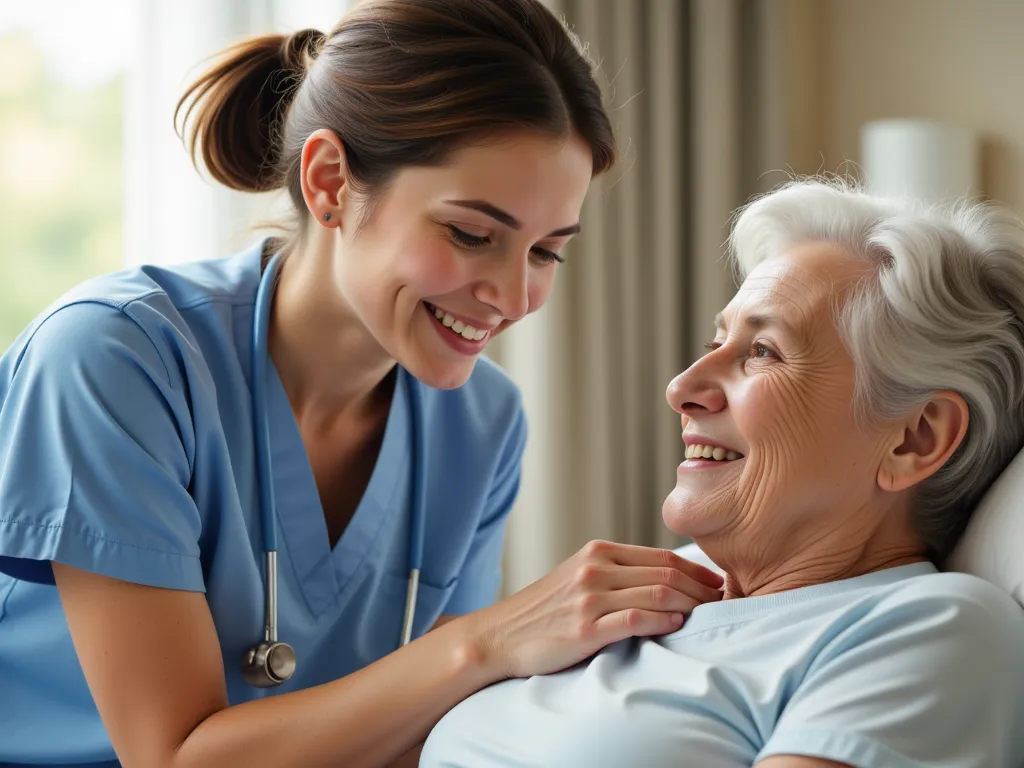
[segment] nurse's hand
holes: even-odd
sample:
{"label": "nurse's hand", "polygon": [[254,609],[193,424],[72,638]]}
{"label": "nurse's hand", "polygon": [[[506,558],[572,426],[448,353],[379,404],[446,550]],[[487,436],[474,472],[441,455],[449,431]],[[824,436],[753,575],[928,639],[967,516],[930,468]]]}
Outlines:
{"label": "nurse's hand", "polygon": [[497,666],[501,677],[523,677],[555,672],[578,663],[608,645],[627,638],[665,634],[681,628],[685,617],[699,604],[722,599],[723,578],[717,573],[684,559],[669,550],[593,541],[542,579],[505,600],[472,616],[477,620],[486,659]]}

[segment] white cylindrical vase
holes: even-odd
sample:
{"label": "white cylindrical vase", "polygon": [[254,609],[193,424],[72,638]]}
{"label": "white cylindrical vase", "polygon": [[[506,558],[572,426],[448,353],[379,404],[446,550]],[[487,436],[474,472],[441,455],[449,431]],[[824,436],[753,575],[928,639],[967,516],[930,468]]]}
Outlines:
{"label": "white cylindrical vase", "polygon": [[979,193],[979,150],[977,136],[971,131],[959,126],[925,120],[890,119],[870,122],[864,125],[861,132],[861,163],[865,188],[871,193],[886,196],[908,196],[930,203],[941,203],[966,198],[975,198]]}

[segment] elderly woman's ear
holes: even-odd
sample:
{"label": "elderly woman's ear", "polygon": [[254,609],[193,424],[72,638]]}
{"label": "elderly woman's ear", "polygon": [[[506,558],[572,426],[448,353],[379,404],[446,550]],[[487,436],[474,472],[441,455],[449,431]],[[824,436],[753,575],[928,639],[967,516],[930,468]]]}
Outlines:
{"label": "elderly woman's ear", "polygon": [[968,407],[962,396],[949,390],[935,394],[906,420],[899,423],[890,448],[883,457],[878,473],[878,485],[883,490],[897,492],[910,488],[937,472],[960,445],[967,430],[969,415]]}

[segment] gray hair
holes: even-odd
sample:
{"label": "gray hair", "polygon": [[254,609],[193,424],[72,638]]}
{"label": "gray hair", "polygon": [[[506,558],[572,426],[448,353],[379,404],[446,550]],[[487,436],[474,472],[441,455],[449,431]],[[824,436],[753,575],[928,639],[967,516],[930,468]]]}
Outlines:
{"label": "gray hair", "polygon": [[868,195],[850,182],[837,179],[799,179],[753,201],[738,212],[729,241],[731,258],[741,278],[762,261],[804,242],[826,242],[857,258],[869,260],[877,268],[854,287],[834,319],[856,367],[854,408],[858,418],[898,419],[919,407],[936,391],[951,390],[961,394],[969,408],[969,425],[961,445],[940,470],[919,485],[915,493],[916,528],[932,559],[941,566],[964,530],[976,503],[1024,442],[1024,224],[997,205],[962,202],[944,207]]}

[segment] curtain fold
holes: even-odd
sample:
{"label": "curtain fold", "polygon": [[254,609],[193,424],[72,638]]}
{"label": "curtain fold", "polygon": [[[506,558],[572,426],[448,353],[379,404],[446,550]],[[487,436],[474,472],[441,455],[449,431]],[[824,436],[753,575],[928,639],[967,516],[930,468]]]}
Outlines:
{"label": "curtain fold", "polygon": [[581,217],[583,232],[573,241],[548,306],[509,331],[492,354],[522,386],[530,431],[520,498],[510,520],[505,559],[505,594],[514,592],[544,574],[592,538],[670,547],[684,543],[661,522],[661,504],[675,482],[675,468],[683,457],[679,420],[665,401],[665,386],[696,357],[713,332],[713,316],[733,293],[732,278],[722,258],[729,214],[746,196],[741,138],[746,96],[740,82],[746,48],[740,43],[749,20],[746,5],[738,0],[552,0],[548,3],[587,44],[590,57],[599,64],[600,78],[619,141],[621,159],[616,169],[594,182]]}

